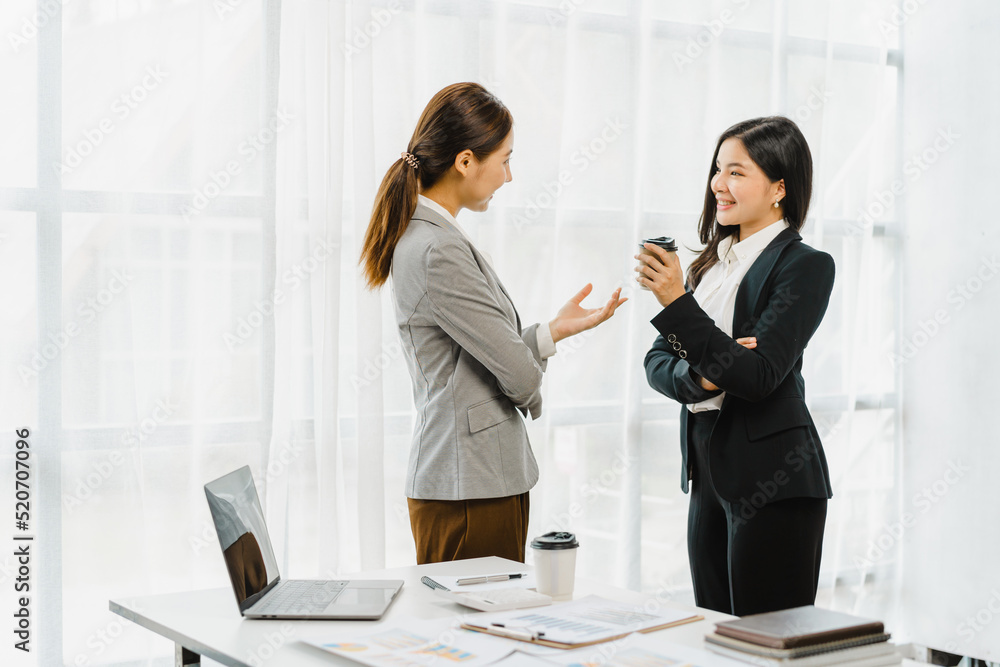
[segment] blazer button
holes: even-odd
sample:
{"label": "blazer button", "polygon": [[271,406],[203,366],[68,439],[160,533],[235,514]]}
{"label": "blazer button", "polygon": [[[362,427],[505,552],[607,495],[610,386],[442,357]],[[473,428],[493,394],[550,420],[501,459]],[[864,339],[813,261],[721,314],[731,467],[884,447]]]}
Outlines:
{"label": "blazer button", "polygon": [[676,342],[677,339],[675,334],[669,334],[667,338],[668,342],[672,343]]}
{"label": "blazer button", "polygon": [[682,346],[680,342],[673,342],[672,348],[676,351],[680,350]]}
{"label": "blazer button", "polygon": [[679,358],[684,359],[686,359],[687,355],[687,354],[686,350],[680,350],[678,353]]}

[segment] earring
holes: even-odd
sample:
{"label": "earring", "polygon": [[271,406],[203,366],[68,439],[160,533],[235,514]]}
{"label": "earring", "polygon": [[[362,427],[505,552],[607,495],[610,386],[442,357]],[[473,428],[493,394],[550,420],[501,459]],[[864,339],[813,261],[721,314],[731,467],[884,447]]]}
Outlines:
{"label": "earring", "polygon": [[776,209],[780,208],[779,207],[779,200],[775,200],[775,202],[773,206]]}

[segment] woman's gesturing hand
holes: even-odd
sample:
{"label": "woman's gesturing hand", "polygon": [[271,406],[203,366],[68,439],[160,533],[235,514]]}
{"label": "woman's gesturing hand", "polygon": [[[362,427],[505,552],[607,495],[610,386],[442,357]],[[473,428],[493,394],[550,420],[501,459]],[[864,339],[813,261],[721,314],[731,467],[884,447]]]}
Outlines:
{"label": "woman's gesturing hand", "polygon": [[635,259],[640,260],[638,265],[634,270],[639,274],[636,279],[640,284],[650,289],[656,297],[661,306],[665,307],[681,296],[685,295],[683,272],[676,252],[669,252],[656,245],[647,243],[643,247],[654,255],[634,255]]}
{"label": "woman's gesturing hand", "polygon": [[[754,337],[736,338],[736,342],[748,349],[754,349],[757,345],[757,339]],[[707,391],[715,391],[720,388],[703,377],[700,377],[700,383],[703,389]]]}
{"label": "woman's gesturing hand", "polygon": [[588,283],[560,309],[555,317],[549,324],[550,330],[554,343],[597,326],[611,317],[619,306],[629,299],[620,297],[621,288],[616,289],[607,303],[602,308],[587,309],[582,307],[581,302],[592,292],[592,284]]}

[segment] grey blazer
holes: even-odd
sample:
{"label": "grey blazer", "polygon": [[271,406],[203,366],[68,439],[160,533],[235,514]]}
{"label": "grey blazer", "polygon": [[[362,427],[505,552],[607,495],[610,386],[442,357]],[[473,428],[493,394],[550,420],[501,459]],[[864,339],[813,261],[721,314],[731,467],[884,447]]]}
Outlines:
{"label": "grey blazer", "polygon": [[526,493],[538,480],[538,469],[519,410],[536,418],[541,414],[541,383],[546,362],[540,358],[534,325],[522,330],[516,309],[494,270],[458,229],[429,207],[418,204],[410,223],[394,250],[391,272],[397,324],[412,383],[417,416],[409,459],[405,494],[414,499],[455,500],[502,497]]}

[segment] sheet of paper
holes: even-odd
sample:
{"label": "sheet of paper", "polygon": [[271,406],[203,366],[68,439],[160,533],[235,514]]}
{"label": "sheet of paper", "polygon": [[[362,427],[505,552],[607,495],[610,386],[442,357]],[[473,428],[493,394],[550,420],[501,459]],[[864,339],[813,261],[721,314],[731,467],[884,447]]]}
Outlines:
{"label": "sheet of paper", "polygon": [[[428,575],[431,579],[452,591],[459,591],[492,590],[500,588],[535,588],[536,583],[534,572],[501,571],[503,572],[477,573],[473,575],[452,576],[440,575]],[[478,584],[457,585],[458,580],[484,576],[523,573],[521,578]]]}
{"label": "sheet of paper", "polygon": [[550,655],[559,654],[565,654],[568,649],[556,647],[552,647],[540,644],[534,644],[522,643],[516,647],[518,651],[535,657],[546,658]]}
{"label": "sheet of paper", "polygon": [[564,651],[558,654],[545,656],[545,661],[566,667],[746,667],[746,663],[724,657],[703,649],[672,643],[663,638],[667,636],[668,630],[645,635],[641,634],[634,634],[622,639],[579,649]]}
{"label": "sheet of paper", "polygon": [[426,667],[433,664],[467,667],[483,667],[509,655],[517,648],[513,642],[456,627],[452,619],[423,620],[415,619],[404,619],[380,624],[364,633],[352,632],[339,637],[318,635],[303,637],[302,641],[339,656],[373,667]]}
{"label": "sheet of paper", "polygon": [[580,600],[523,610],[479,614],[466,619],[466,623],[500,632],[507,630],[533,634],[541,639],[558,643],[573,644],[601,641],[629,633],[646,630],[692,617],[690,612],[665,609],[650,613],[638,606],[617,602],[596,596],[589,596]]}
{"label": "sheet of paper", "polygon": [[[491,667],[554,667],[553,663],[530,654],[519,650],[493,664]],[[559,651],[561,649],[552,649]]]}

